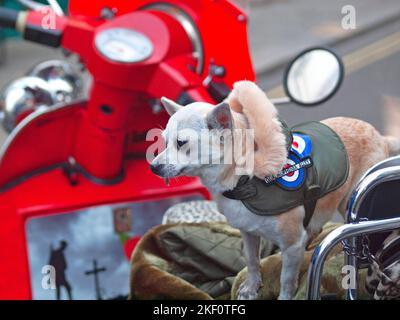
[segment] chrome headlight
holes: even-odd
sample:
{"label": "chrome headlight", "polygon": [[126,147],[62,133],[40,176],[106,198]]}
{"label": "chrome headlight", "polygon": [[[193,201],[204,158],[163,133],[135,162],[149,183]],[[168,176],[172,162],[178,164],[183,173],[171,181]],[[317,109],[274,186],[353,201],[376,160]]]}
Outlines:
{"label": "chrome headlight", "polygon": [[56,99],[56,102],[70,103],[82,97],[82,91],[83,83],[82,78],[79,73],[70,63],[62,60],[50,60],[41,63],[34,67],[27,75],[41,78],[47,82],[50,90]]}
{"label": "chrome headlight", "polygon": [[56,103],[56,100],[50,89],[49,84],[44,80],[37,77],[23,77],[12,82],[5,87],[3,89],[0,94],[0,108],[2,112],[2,124],[6,131],[11,132],[20,120],[25,116],[41,107],[50,107]]}

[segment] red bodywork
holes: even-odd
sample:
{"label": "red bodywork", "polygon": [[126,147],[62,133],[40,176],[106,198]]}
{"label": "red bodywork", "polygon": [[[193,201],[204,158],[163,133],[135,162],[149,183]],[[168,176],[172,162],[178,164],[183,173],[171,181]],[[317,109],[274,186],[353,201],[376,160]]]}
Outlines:
{"label": "red bodywork", "polygon": [[[172,5],[184,11],[195,23],[200,33],[204,52],[204,66],[201,72],[195,72],[198,61],[192,54],[192,44],[179,22],[164,12],[142,8],[157,1],[98,0],[94,1],[70,1],[70,17],[57,19],[57,29],[63,33],[61,47],[79,55],[94,79],[89,99],[42,114],[37,113],[29,115],[12,134],[3,150],[0,166],[0,207],[1,213],[0,236],[0,299],[32,299],[25,232],[25,223],[28,218],[63,213],[98,205],[158,199],[189,194],[200,194],[208,199],[209,195],[197,178],[183,178],[166,187],[161,179],[151,173],[144,155],[148,143],[143,139],[149,129],[163,127],[168,119],[166,112],[153,113],[149,102],[164,96],[173,99],[186,92],[194,100],[215,103],[202,83],[207,74],[210,62],[224,66],[227,74],[218,80],[231,87],[234,81],[244,79],[255,80],[248,49],[245,14],[231,3],[223,0],[203,0],[167,1]],[[139,63],[129,64],[116,63],[108,60],[98,53],[94,45],[94,37],[102,30],[116,26],[140,31],[153,41],[154,51],[150,58]],[[73,185],[62,168],[72,157],[81,169],[77,177],[78,183]],[[98,18],[103,7],[110,7],[117,10],[117,17],[109,21]],[[42,13],[29,12],[28,23],[40,26]],[[104,112],[103,106],[111,107],[112,113]]]}

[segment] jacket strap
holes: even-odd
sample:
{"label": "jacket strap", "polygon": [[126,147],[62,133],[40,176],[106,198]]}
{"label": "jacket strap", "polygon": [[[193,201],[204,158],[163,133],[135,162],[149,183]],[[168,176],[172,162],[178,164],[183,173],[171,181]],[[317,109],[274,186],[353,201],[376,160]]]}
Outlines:
{"label": "jacket strap", "polygon": [[239,180],[237,185],[234,189],[230,190],[224,192],[223,195],[227,198],[235,200],[244,200],[254,196],[257,194],[257,188],[252,184],[250,178],[249,180],[249,176],[242,176]]}
{"label": "jacket strap", "polygon": [[318,185],[310,185],[305,192],[304,204],[305,212],[305,216],[303,221],[303,225],[306,229],[314,213],[318,199],[320,198],[321,192],[321,187]]}

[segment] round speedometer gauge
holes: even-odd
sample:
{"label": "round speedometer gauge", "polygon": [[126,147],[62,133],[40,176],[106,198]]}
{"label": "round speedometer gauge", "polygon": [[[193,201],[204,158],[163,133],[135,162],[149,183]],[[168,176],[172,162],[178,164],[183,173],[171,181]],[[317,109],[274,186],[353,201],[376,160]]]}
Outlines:
{"label": "round speedometer gauge", "polygon": [[150,39],[143,34],[129,29],[121,28],[111,28],[100,32],[96,35],[95,44],[98,51],[107,58],[113,61],[123,63],[133,63],[142,61],[150,57],[153,51],[153,45]]}

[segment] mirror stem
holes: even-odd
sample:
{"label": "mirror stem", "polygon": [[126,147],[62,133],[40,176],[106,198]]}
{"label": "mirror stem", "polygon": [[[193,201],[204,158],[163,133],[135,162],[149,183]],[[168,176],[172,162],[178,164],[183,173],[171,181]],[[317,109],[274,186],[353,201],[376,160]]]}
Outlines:
{"label": "mirror stem", "polygon": [[270,99],[273,104],[276,105],[282,105],[286,104],[291,103],[291,99],[288,97],[283,97],[279,98],[274,98]]}

